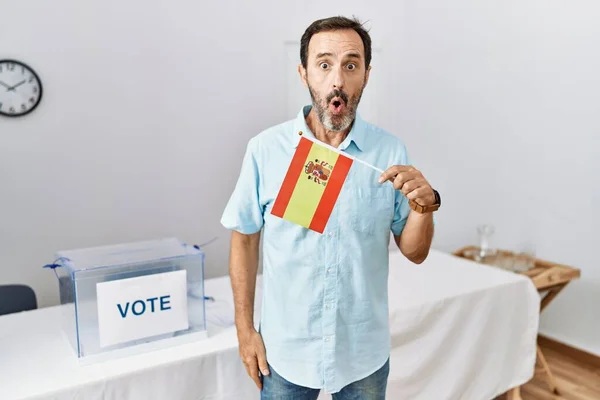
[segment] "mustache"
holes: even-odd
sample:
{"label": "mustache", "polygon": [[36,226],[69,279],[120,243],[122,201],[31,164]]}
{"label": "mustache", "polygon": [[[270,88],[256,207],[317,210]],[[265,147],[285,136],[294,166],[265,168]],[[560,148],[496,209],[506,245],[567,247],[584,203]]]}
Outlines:
{"label": "mustache", "polygon": [[343,90],[335,89],[328,95],[326,99],[326,103],[329,104],[334,97],[338,97],[342,99],[346,106],[348,103],[348,96]]}

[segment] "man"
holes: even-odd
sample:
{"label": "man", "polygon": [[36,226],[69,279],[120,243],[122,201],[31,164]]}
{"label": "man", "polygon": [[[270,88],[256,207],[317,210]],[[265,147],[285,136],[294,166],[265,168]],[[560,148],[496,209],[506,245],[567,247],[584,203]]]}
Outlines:
{"label": "man", "polygon": [[[248,373],[261,390],[261,399],[316,399],[321,389],[333,394],[334,399],[384,399],[389,369],[389,341],[387,287],[390,231],[402,253],[414,263],[422,263],[428,255],[434,231],[432,212],[439,207],[439,196],[419,171],[410,165],[405,147],[398,138],[362,120],[356,110],[370,74],[371,40],[368,33],[357,20],[335,17],[316,21],[308,27],[301,39],[301,64],[298,69],[302,81],[311,94],[312,106],[304,106],[297,118],[266,130],[249,140],[238,182],[222,216],[222,224],[231,231],[230,272],[235,305],[235,317],[240,353]],[[359,163],[352,166],[322,235],[269,213],[300,139],[299,133],[315,138],[357,158],[385,170],[382,175]],[[261,231],[263,246],[263,296],[259,331],[255,330],[253,310]]]}

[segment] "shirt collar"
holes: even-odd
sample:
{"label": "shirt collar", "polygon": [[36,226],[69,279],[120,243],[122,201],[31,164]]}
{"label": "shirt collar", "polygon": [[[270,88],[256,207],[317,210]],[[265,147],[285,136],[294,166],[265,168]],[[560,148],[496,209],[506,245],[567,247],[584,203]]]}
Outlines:
{"label": "shirt collar", "polygon": [[[348,135],[340,145],[338,150],[346,150],[352,142],[361,151],[363,150],[365,145],[366,134],[364,122],[357,111],[351,130]],[[312,109],[312,105],[305,105],[299,112],[295,121],[295,131],[292,133],[296,136],[292,142],[295,149],[298,145],[300,140],[299,132],[302,132],[302,135],[307,135],[314,138],[314,135],[308,127],[306,123],[306,117]]]}

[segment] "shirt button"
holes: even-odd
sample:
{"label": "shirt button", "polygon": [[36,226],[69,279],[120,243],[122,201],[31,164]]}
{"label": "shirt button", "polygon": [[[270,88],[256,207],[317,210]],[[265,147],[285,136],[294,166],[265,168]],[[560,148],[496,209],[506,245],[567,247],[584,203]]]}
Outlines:
{"label": "shirt button", "polygon": [[328,233],[329,237],[333,237],[334,235],[334,233],[332,232],[330,232]]}
{"label": "shirt button", "polygon": [[327,271],[329,273],[331,273],[331,268],[328,268]]}

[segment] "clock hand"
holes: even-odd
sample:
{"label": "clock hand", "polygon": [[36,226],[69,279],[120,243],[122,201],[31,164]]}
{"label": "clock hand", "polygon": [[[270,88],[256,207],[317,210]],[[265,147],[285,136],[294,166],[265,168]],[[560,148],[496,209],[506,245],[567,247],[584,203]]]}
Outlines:
{"label": "clock hand", "polygon": [[7,90],[10,91],[15,91],[16,88],[21,85],[25,83],[27,81],[25,80],[22,81],[17,84],[13,86],[8,88]]}
{"label": "clock hand", "polygon": [[9,90],[10,90],[10,86],[5,83],[1,81],[0,80],[0,84],[5,87]]}

